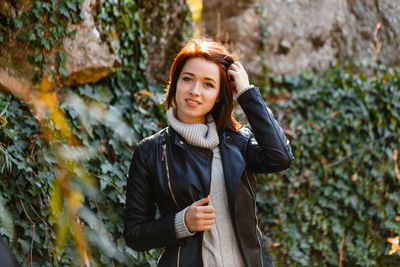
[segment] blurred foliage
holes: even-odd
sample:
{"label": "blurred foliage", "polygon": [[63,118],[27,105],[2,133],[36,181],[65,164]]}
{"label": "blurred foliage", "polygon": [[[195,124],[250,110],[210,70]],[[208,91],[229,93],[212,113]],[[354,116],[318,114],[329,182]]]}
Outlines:
{"label": "blurred foliage", "polygon": [[398,159],[395,155],[400,143],[400,71],[379,66],[373,67],[374,75],[368,78],[361,73],[350,73],[351,65],[345,64],[317,75],[310,72],[297,76],[270,77],[263,91],[266,100],[275,111],[276,118],[284,125],[295,156],[295,162],[291,168],[279,174],[270,175],[267,179],[260,177],[258,197],[260,221],[267,235],[269,247],[277,266],[398,266],[400,252],[390,256],[390,244],[386,238],[400,234],[399,212],[400,178],[398,174]]}
{"label": "blurred foliage", "polygon": [[200,25],[201,15],[203,7],[203,0],[187,0],[187,2],[192,14],[192,19],[194,23],[194,30],[193,37],[195,38],[199,38],[201,33]]}
{"label": "blurred foliage", "polygon": [[[23,103],[14,96],[0,91],[0,236],[5,238],[23,266],[89,266],[113,266],[130,265],[134,262],[138,266],[155,265],[158,254],[156,250],[144,253],[138,253],[126,247],[122,234],[123,228],[122,212],[124,207],[126,176],[135,143],[166,125],[160,101],[164,90],[156,85],[149,84],[144,74],[146,63],[145,45],[147,41],[145,34],[156,35],[157,28],[148,29],[142,19],[148,8],[164,15],[165,3],[170,0],[139,2],[128,0],[104,0],[95,6],[96,15],[95,20],[103,39],[110,42],[110,49],[119,54],[122,64],[112,70],[112,74],[98,83],[74,87],[60,86],[57,77],[41,77],[39,87],[31,92],[32,103]],[[80,1],[43,1],[34,1],[28,14],[41,12],[50,17],[53,13],[46,9],[36,10],[37,5],[57,4],[56,8],[67,2],[78,3],[74,11],[68,4],[69,16],[80,16]],[[190,26],[190,13],[181,24]],[[176,44],[188,36],[174,36]],[[28,23],[19,18],[11,23]],[[43,59],[47,52],[43,49],[39,51]]]}

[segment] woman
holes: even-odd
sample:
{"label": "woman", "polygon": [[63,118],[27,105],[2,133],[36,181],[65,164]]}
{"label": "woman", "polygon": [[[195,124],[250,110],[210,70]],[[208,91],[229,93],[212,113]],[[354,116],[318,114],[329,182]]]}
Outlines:
{"label": "woman", "polygon": [[[276,172],[288,168],[293,160],[289,143],[269,109],[265,105],[257,88],[249,84],[248,76],[240,62],[234,60],[221,44],[205,40],[191,40],[175,58],[170,71],[170,78],[164,103],[169,126],[156,134],[144,139],[136,145],[128,176],[124,234],[127,244],[135,250],[141,251],[161,247],[166,248],[158,261],[158,266],[272,266],[263,242],[262,235],[257,225],[254,173],[267,173]],[[249,121],[252,131],[242,127],[235,119],[232,112],[234,98],[238,101]],[[155,218],[156,204],[160,212],[159,218]]]}

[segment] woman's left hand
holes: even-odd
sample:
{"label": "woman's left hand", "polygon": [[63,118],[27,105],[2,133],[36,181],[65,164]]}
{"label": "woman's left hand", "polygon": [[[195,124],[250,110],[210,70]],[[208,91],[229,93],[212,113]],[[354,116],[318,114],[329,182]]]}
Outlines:
{"label": "woman's left hand", "polygon": [[242,89],[250,85],[249,82],[248,75],[243,66],[239,61],[234,61],[236,62],[232,63],[227,72],[229,78],[232,77],[234,81],[231,81],[231,85],[234,89],[235,93],[239,92]]}

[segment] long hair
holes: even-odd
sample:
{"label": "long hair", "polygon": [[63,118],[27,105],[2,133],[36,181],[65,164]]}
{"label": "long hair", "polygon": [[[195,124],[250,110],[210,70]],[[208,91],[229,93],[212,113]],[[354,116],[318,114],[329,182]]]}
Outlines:
{"label": "long hair", "polygon": [[200,57],[213,62],[219,67],[220,84],[219,97],[220,101],[216,102],[210,112],[216,122],[217,130],[219,132],[228,129],[237,132],[242,125],[236,121],[233,112],[233,89],[230,84],[227,71],[231,64],[235,61],[233,57],[224,47],[221,43],[205,39],[191,39],[182,49],[175,58],[171,66],[169,80],[166,89],[166,93],[164,101],[164,109],[168,110],[171,106],[176,107],[175,97],[176,93],[176,88],[179,76],[184,66],[188,59],[196,57]]}

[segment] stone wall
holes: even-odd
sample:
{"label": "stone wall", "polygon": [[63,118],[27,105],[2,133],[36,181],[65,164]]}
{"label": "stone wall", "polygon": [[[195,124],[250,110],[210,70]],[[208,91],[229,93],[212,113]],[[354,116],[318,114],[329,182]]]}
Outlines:
{"label": "stone wall", "polygon": [[193,26],[186,19],[190,12],[185,0],[166,0],[162,1],[154,1],[150,3],[149,1],[137,1],[142,11],[146,27],[145,31],[146,39],[146,60],[147,58],[146,75],[151,82],[162,84],[161,85],[165,84],[169,76],[169,69],[176,54],[184,44],[184,36],[187,35],[186,31]]}
{"label": "stone wall", "polygon": [[[381,63],[390,66],[397,66],[400,62],[400,1],[386,0],[280,0],[208,0],[203,2],[203,9],[201,26],[206,36],[226,42],[238,54],[248,70],[254,74],[261,74],[263,62],[273,73],[297,73],[304,69],[320,70],[336,64],[338,60],[349,59],[359,59]],[[375,37],[374,33],[379,22],[381,25]],[[378,46],[381,42],[381,49],[377,54]],[[266,42],[264,47],[261,42]]]}
{"label": "stone wall", "polygon": [[[145,74],[151,82],[164,83],[168,78],[169,68],[176,53],[182,47],[185,31],[192,25],[186,20],[190,11],[187,6],[185,0],[166,0],[162,1],[137,1],[144,23],[144,32],[146,43],[142,44],[145,48],[145,55],[147,63]],[[66,53],[65,60],[65,66],[69,74],[62,79],[63,83],[71,86],[96,82],[108,75],[112,67],[119,65],[121,61],[117,54],[111,52],[107,42],[103,40],[95,21],[97,0],[83,0],[82,9],[85,19],[79,23],[71,26],[70,30],[76,30],[75,38],[66,38],[64,48]],[[28,62],[27,55],[34,53],[27,42],[19,40],[15,37],[25,29],[24,28],[8,31],[4,41],[0,45],[0,70],[3,77],[7,77],[7,81],[18,81],[33,88],[31,81],[34,74],[34,66]],[[19,16],[28,8],[30,0],[0,0],[0,18],[11,14],[14,19]],[[59,45],[47,54],[50,59],[46,73],[56,73],[58,68],[56,58]],[[11,83],[0,80],[0,88]],[[13,88],[5,88],[9,91]]]}

